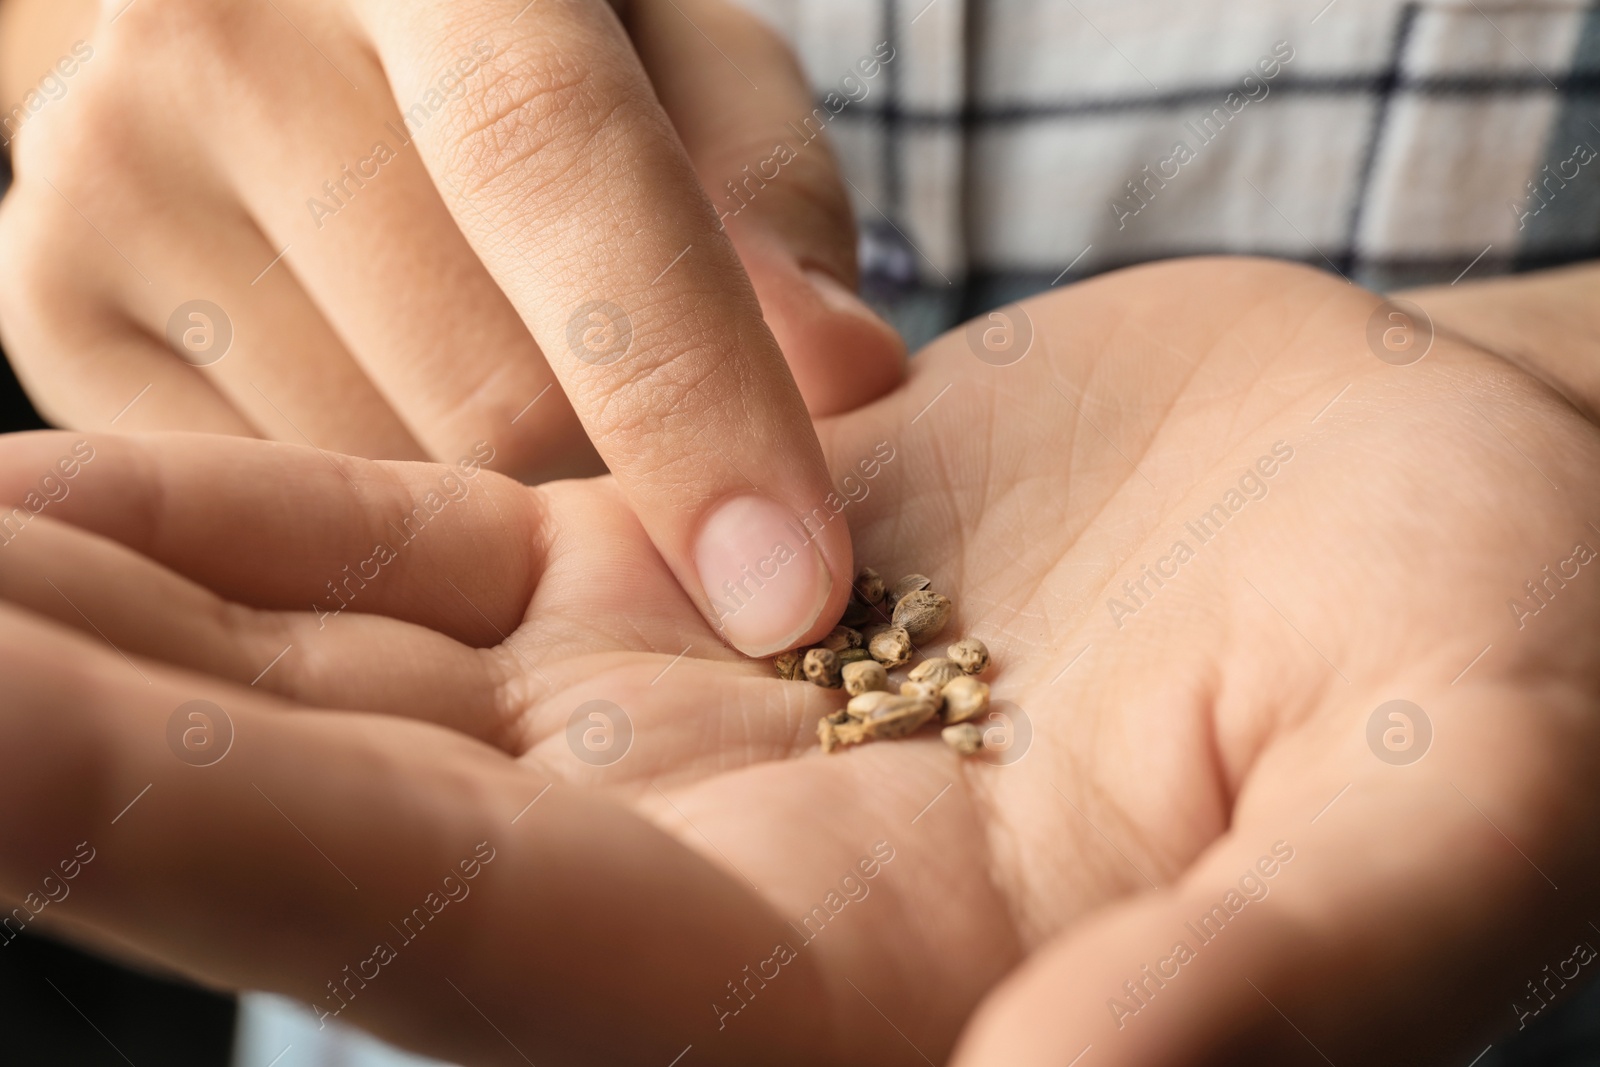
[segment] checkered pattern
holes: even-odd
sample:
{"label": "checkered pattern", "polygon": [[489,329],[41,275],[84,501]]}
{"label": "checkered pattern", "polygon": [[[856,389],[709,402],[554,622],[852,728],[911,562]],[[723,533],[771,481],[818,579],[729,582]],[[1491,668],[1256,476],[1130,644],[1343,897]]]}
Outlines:
{"label": "checkered pattern", "polygon": [[[744,0],[791,39],[820,94],[883,40],[897,55],[864,99],[841,110],[830,129],[854,189],[870,262],[896,262],[893,245],[909,246],[916,278],[869,278],[916,340],[978,311],[1061,282],[1141,261],[1204,252],[1256,253],[1312,263],[1379,290],[1563,263],[1600,256],[1600,158],[1578,162],[1600,150],[1600,6],[1540,1],[1439,0]],[[1278,45],[1293,54],[1270,79],[1257,64]],[[1194,158],[1161,167],[1181,142]],[[1527,187],[1541,178],[1539,199]]]}

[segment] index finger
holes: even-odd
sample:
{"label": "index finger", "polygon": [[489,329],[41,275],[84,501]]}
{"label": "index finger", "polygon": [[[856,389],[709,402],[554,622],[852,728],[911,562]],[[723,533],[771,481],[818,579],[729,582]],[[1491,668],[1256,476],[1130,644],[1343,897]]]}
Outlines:
{"label": "index finger", "polygon": [[[825,505],[835,494],[807,411],[745,274],[618,20],[603,0],[412,0],[405,4],[360,0],[355,4],[381,57],[423,157],[457,222],[540,344],[586,429],[676,577],[731,644],[750,655],[768,655],[820,636],[843,609],[850,585],[851,553],[847,526]],[[442,71],[475,48],[485,71],[468,94],[451,104],[438,91]]]}

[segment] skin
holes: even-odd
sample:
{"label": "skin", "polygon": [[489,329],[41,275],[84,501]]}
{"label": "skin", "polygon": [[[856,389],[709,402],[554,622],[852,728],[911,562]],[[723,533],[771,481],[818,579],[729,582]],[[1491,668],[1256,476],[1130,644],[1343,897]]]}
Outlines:
{"label": "skin", "polygon": [[[846,511],[860,557],[890,575],[921,570],[957,602],[947,636],[977,635],[992,649],[994,697],[1025,709],[1033,740],[1009,766],[956,758],[932,733],[821,756],[813,728],[842,695],[780,680],[719,645],[608,479],[522,488],[483,472],[334,619],[309,605],[445,472],[224,438],[99,438],[68,494],[0,551],[0,668],[14,697],[0,723],[0,804],[34,817],[0,824],[0,893],[17,900],[80,841],[92,838],[100,856],[41,924],[223,985],[273,989],[310,1000],[482,838],[502,849],[473,899],[444,914],[342,1016],[410,1045],[470,1062],[669,1060],[691,1043],[700,1061],[1059,1066],[1091,1046],[1096,1064],[1410,1063],[1475,1053],[1534,1002],[1524,986],[1586,939],[1595,878],[1600,587],[1588,563],[1522,629],[1506,602],[1581,541],[1600,547],[1600,434],[1563,396],[1585,393],[1554,364],[1522,368],[1444,332],[1413,366],[1380,362],[1365,341],[1379,299],[1321,274],[1277,263],[1223,259],[1124,271],[1027,302],[1034,346],[1010,367],[981,363],[960,331],[922,352],[908,383],[877,403],[818,426],[838,478],[887,440],[895,453]],[[894,856],[739,1015],[719,1021],[713,1001],[882,840]],[[1107,604],[1281,442],[1294,451],[1211,540],[1117,627]],[[1120,1027],[1108,1001],[1159,959],[1276,847],[1267,887]],[[176,704],[199,696],[223,705],[238,727],[233,750],[203,771],[174,760],[162,734]],[[597,698],[626,710],[634,736],[625,756],[603,768],[578,760],[566,734],[574,709]],[[1420,760],[1385,763],[1366,740],[1373,710],[1396,698],[1422,707],[1433,735]],[[4,442],[0,498],[19,500],[75,438],[37,434]]]}
{"label": "skin", "polygon": [[[177,0],[68,7],[46,19],[31,0],[9,0],[6,83],[30,109],[4,133],[17,178],[0,211],[0,335],[31,397],[53,425],[106,431],[197,430],[291,441],[374,458],[455,460],[487,441],[497,469],[529,482],[609,470],[684,588],[715,619],[707,560],[729,555],[719,508],[754,493],[781,521],[827,490],[827,473],[810,417],[853,408],[891,389],[904,370],[903,342],[856,297],[855,226],[827,142],[813,141],[733,215],[721,188],[767,157],[814,105],[798,67],[774,32],[727,0],[636,0],[619,13],[602,0],[342,0]],[[842,526],[817,541],[810,572],[763,624],[728,633],[738,648],[765,654],[822,634],[848,597],[849,545]],[[179,348],[220,336],[232,325],[226,354],[180,358]],[[200,297],[223,310],[196,320],[183,309]]]}

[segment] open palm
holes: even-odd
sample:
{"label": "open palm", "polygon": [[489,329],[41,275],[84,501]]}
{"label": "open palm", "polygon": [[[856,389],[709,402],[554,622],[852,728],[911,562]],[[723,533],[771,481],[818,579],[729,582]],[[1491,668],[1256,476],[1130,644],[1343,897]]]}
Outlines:
{"label": "open palm", "polygon": [[[1540,1007],[1523,984],[1572,954],[1596,872],[1581,846],[1596,816],[1594,507],[1600,438],[1549,386],[1442,335],[1414,365],[1380,361],[1368,339],[1377,299],[1317,274],[1271,264],[1205,261],[1129,271],[1005,311],[999,352],[960,332],[930,347],[897,393],[820,428],[842,491],[814,514],[851,524],[858,558],[891,576],[921,570],[958,604],[948,635],[974,633],[992,648],[997,750],[964,762],[929,733],[821,756],[814,723],[843,700],[728,652],[685,597],[607,481],[531,489],[455,474],[461,497],[404,527],[443,468],[378,466],[238,441],[101,442],[77,489],[0,559],[4,597],[99,640],[71,645],[20,620],[8,678],[56,655],[63,676],[128,671],[111,649],[184,667],[153,673],[148,721],[164,726],[176,692],[203,692],[252,726],[202,786],[209,813],[169,813],[160,841],[226,834],[227,818],[289,819],[352,884],[427,879],[366,839],[396,834],[391,763],[417,777],[404,814],[450,824],[443,841],[492,808],[525,833],[528,870],[426,951],[470,975],[473,1008],[457,1025],[429,1006],[439,977],[416,967],[352,1003],[350,1018],[449,1055],[516,1062],[538,1048],[591,1057],[691,1049],[698,1062],[944,1062],[1007,1064],[1230,1062],[1247,1057],[1409,1062],[1474,1042]],[[261,968],[235,959],[254,942],[220,917],[204,925],[218,945],[145,931],[150,901],[108,897],[86,926],[197,974],[318,998],[347,927],[371,915],[323,868],[302,952],[328,958]],[[379,766],[369,795],[345,783],[345,808],[299,800],[291,811],[242,813],[272,761],[243,742],[285,717],[326,755],[311,767]],[[298,704],[425,719],[486,740],[515,763],[437,731],[368,715],[298,715],[192,672],[271,690]],[[38,437],[10,445],[13,498],[65,442]],[[548,782],[596,787],[667,833],[598,810],[592,790],[540,792]],[[544,976],[530,941],[568,961],[560,980]],[[579,869],[562,888],[540,882],[540,863]],[[448,759],[452,789],[430,788],[430,762]],[[210,878],[251,885],[266,863]],[[303,769],[300,789],[336,788]],[[63,699],[39,682],[41,708]]]}

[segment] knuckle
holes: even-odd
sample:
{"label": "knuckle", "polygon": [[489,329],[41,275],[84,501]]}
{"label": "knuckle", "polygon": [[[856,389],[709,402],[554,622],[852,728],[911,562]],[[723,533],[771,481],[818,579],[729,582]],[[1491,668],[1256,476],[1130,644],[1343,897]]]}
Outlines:
{"label": "knuckle", "polygon": [[697,427],[720,422],[717,409],[725,403],[718,370],[728,364],[715,355],[716,334],[695,314],[663,316],[663,320],[646,334],[635,337],[635,357],[621,360],[587,387],[589,416],[595,430],[614,447],[637,441],[643,450],[655,447],[664,435],[670,440],[681,432],[693,434]]}
{"label": "knuckle", "polygon": [[620,135],[622,117],[632,121],[648,114],[649,99],[620,61],[580,56],[548,44],[523,46],[522,52],[508,53],[476,94],[468,94],[440,149],[444,171],[468,198],[481,194],[509,196],[547,195],[565,185],[582,186],[607,159],[606,144]]}

